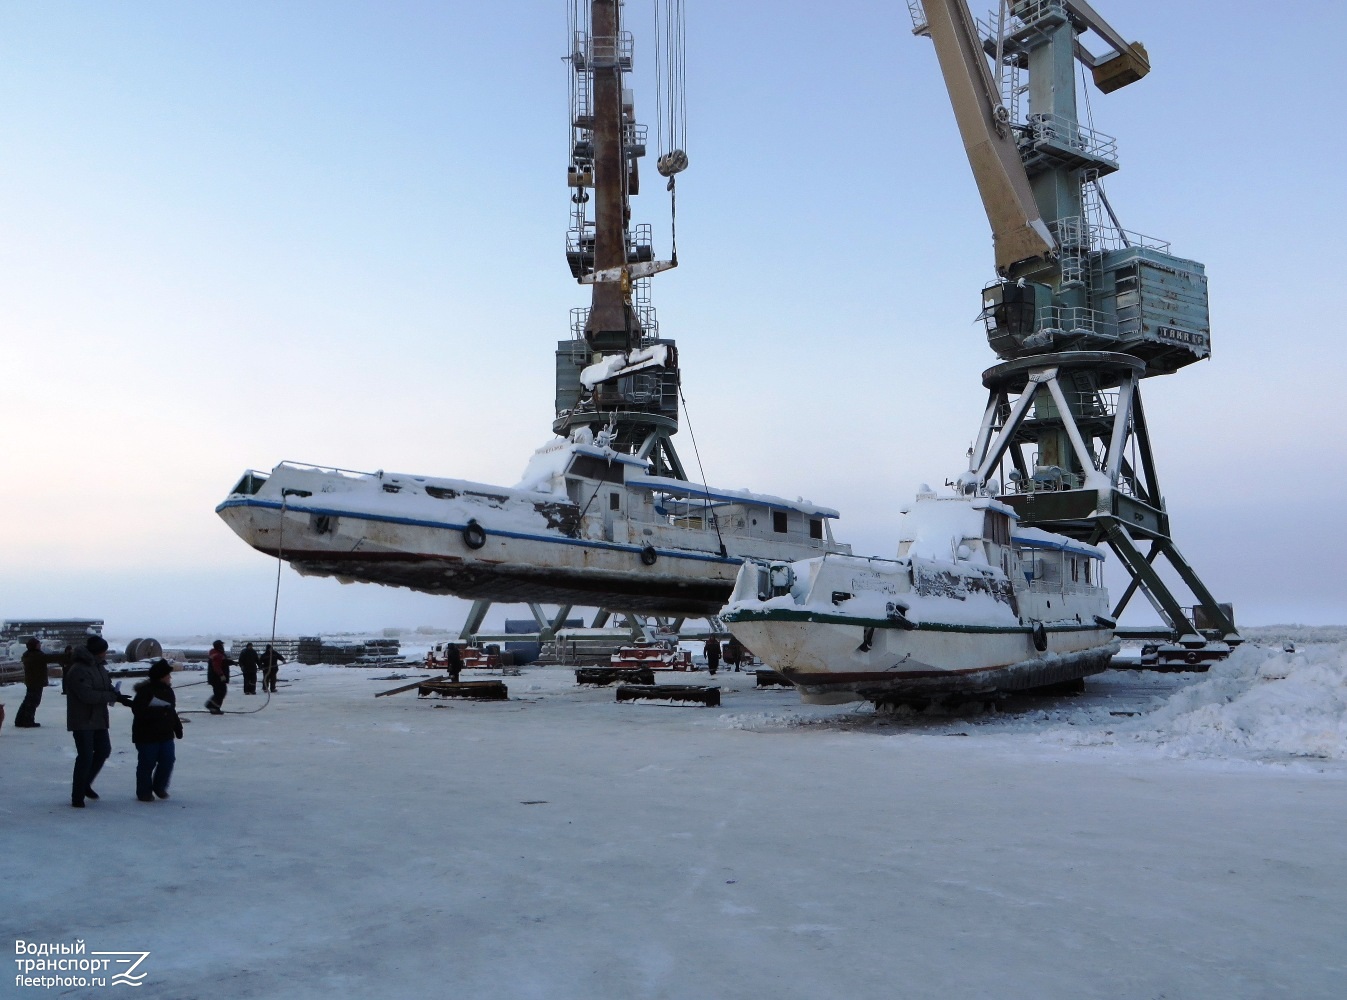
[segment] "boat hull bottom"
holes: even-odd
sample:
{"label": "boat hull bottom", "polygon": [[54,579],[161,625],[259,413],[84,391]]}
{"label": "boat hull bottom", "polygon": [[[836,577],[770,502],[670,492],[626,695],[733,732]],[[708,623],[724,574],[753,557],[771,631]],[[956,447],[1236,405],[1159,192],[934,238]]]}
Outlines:
{"label": "boat hull bottom", "polygon": [[1022,691],[1079,680],[1106,670],[1119,647],[1115,642],[1104,646],[1046,658],[1032,658],[1010,665],[937,676],[878,675],[860,679],[832,679],[826,675],[786,669],[780,671],[797,686],[805,704],[839,704],[855,701],[869,701],[877,705],[894,704],[920,700]]}
{"label": "boat hull bottom", "polygon": [[829,617],[732,612],[724,617],[732,633],[746,646],[794,684],[807,704],[837,704],[849,701],[896,702],[1025,690],[1076,681],[1107,669],[1120,647],[1110,628],[1085,627],[1074,622],[1045,623],[1033,627],[1014,625],[1007,627],[931,625],[905,629],[876,622]]}
{"label": "boat hull bottom", "polygon": [[[560,568],[465,560],[452,557],[364,552],[297,552],[287,548],[283,557],[302,575],[334,577],[343,582],[370,582],[430,593],[508,603],[536,603],[608,608],[631,612],[703,616],[716,614],[728,597],[733,581],[712,579],[671,580],[637,572],[625,574],[599,572],[592,569],[572,573]],[[277,551],[254,545],[259,550],[274,558]]]}

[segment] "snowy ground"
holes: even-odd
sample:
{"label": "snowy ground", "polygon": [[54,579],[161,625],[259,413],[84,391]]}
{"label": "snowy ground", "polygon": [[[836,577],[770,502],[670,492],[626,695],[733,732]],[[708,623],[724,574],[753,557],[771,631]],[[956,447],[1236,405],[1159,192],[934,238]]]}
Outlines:
{"label": "snowy ground", "polygon": [[[792,691],[753,690],[752,675],[720,674],[725,704],[717,709],[615,703],[612,689],[578,689],[569,670],[524,669],[505,703],[444,702],[407,693],[375,700],[390,671],[286,666],[280,692],[255,715],[190,716],[169,802],[135,802],[128,712],[114,708],[114,755],[97,784],[104,798],[79,811],[68,807],[72,747],[58,690],[49,689],[35,730],[0,730],[5,937],[32,942],[82,942],[91,951],[148,951],[140,997],[769,998],[1304,998],[1344,996],[1347,931],[1347,642],[1304,646],[1297,654],[1246,647],[1208,675],[1104,674],[1078,699],[1018,700],[997,713],[877,716],[866,707],[803,708]],[[208,691],[193,671],[176,675],[184,707],[199,707]],[[98,995],[104,988],[44,989],[0,984],[3,995]],[[235,684],[226,708],[258,708]],[[12,722],[21,690],[0,688]]]}

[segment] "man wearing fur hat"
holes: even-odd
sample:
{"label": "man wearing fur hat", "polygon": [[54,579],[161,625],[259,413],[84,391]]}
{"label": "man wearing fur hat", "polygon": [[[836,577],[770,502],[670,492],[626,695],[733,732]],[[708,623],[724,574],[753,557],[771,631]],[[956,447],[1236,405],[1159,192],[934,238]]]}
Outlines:
{"label": "man wearing fur hat", "polygon": [[175,762],[175,740],[183,737],[182,723],[176,712],[176,696],[171,685],[172,667],[164,659],[157,659],[150,667],[148,680],[136,685],[132,706],[133,716],[132,739],[139,753],[136,774],[136,792],[138,801],[147,802],[169,798],[168,788]]}
{"label": "man wearing fur hat", "polygon": [[75,740],[76,756],[72,778],[72,806],[83,809],[86,798],[99,799],[92,784],[111,752],[108,706],[113,703],[131,704],[131,699],[118,691],[113,685],[104,663],[109,644],[99,635],[90,635],[84,646],[74,650],[72,664],[66,672],[63,685],[67,700],[67,727]]}

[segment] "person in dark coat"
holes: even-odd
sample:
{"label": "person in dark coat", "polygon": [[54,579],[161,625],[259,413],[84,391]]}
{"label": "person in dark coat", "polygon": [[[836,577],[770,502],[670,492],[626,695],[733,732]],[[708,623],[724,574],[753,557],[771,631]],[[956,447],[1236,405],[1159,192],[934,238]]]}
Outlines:
{"label": "person in dark coat", "polygon": [[271,644],[267,644],[261,658],[261,663],[263,670],[263,690],[272,693],[276,693],[276,683],[278,675],[278,665],[287,661]]}
{"label": "person in dark coat", "polygon": [[256,695],[257,674],[260,661],[259,656],[252,643],[248,642],[240,653],[238,662],[243,678],[243,694],[248,695]]}
{"label": "person in dark coat", "polygon": [[222,640],[215,640],[208,655],[207,678],[213,692],[212,696],[204,705],[213,716],[223,714],[222,705],[228,690],[229,668],[234,662],[225,654]]}
{"label": "person in dark coat", "polygon": [[176,711],[176,695],[171,685],[172,667],[164,659],[158,659],[151,665],[148,680],[137,685],[131,706],[133,713],[132,740],[138,751],[136,774],[136,794],[138,801],[147,802],[170,798],[168,788],[175,762],[175,739],[183,738],[183,725]]}
{"label": "person in dark coat", "polygon": [[58,660],[58,655],[42,653],[40,641],[31,637],[27,642],[27,648],[22,657],[26,693],[14,721],[14,726],[20,728],[37,728],[41,725],[35,721],[35,713],[41,702],[48,680],[47,665]]}
{"label": "person in dark coat", "polygon": [[84,647],[74,650],[73,661],[64,678],[64,689],[67,699],[67,727],[75,740],[76,756],[72,777],[72,807],[84,808],[86,798],[97,799],[92,784],[111,752],[108,705],[115,703],[130,704],[132,699],[121,694],[114,686],[104,664],[108,644],[101,636],[91,635]]}
{"label": "person in dark coat", "polygon": [[727,664],[733,667],[735,672],[739,672],[741,663],[743,658],[743,648],[736,637],[731,636],[724,645],[724,659]]}
{"label": "person in dark coat", "polygon": [[451,683],[458,683],[463,664],[462,656],[456,643],[448,643],[446,649],[446,656],[447,670],[450,676]]}
{"label": "person in dark coat", "polygon": [[709,674],[713,676],[717,673],[721,657],[721,648],[719,642],[714,636],[710,636],[706,641],[704,651],[707,661]]}

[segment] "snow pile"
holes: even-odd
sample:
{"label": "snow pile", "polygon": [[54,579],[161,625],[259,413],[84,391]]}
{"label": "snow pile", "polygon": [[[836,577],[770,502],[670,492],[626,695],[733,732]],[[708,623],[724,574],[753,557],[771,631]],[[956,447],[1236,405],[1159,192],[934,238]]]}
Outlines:
{"label": "snow pile", "polygon": [[1247,645],[1239,648],[1225,661],[1214,665],[1204,678],[1172,694],[1157,710],[1135,720],[1134,737],[1139,741],[1156,743],[1171,755],[1265,759],[1286,756],[1347,760],[1347,644],[1308,646],[1294,653]]}

